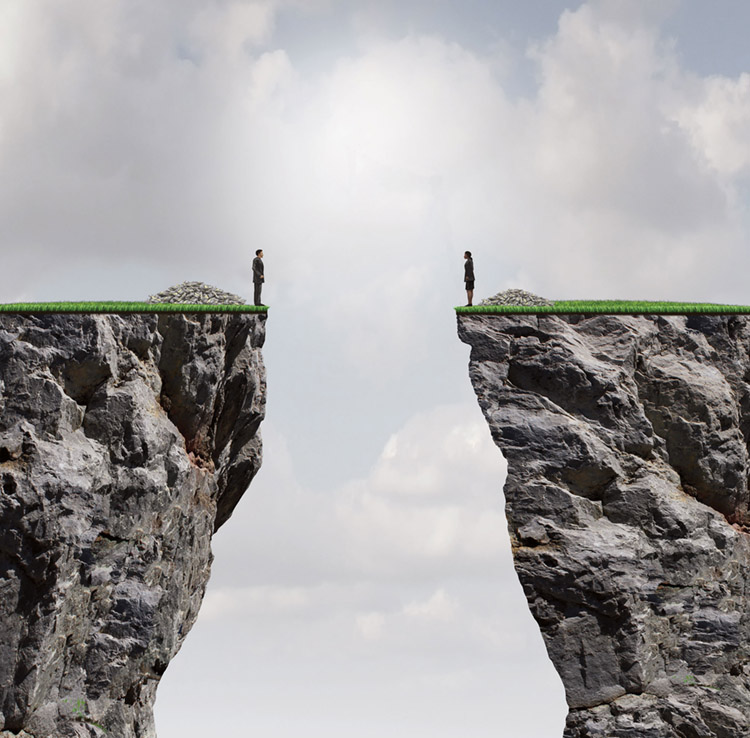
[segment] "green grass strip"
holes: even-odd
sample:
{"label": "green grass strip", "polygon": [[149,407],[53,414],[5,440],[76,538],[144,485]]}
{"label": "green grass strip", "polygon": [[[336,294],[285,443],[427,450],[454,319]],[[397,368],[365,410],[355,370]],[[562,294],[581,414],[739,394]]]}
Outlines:
{"label": "green grass strip", "polygon": [[126,313],[161,313],[166,312],[189,313],[201,312],[210,313],[267,313],[268,306],[242,305],[218,305],[183,303],[114,302],[41,302],[39,303],[12,303],[0,304],[0,312],[21,313],[111,313],[119,314]]}
{"label": "green grass strip", "polygon": [[566,300],[556,302],[551,306],[491,305],[466,307],[462,306],[454,308],[457,314],[623,314],[654,314],[677,315],[700,314],[750,314],[750,306],[742,305],[727,305],[711,303],[700,303],[653,301],[593,300]]}

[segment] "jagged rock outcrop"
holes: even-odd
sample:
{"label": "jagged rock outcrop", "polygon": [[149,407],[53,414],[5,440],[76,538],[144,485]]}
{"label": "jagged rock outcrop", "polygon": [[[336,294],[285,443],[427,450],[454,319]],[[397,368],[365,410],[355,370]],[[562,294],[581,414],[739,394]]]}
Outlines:
{"label": "jagged rock outcrop", "polygon": [[158,682],[195,621],[209,576],[212,533],[228,518],[261,464],[260,424],[265,408],[265,373],[260,352],[265,336],[265,314],[10,315],[0,315],[0,737],[27,735],[37,738],[110,735],[119,738],[154,738],[152,707]]}
{"label": "jagged rock outcrop", "polygon": [[750,735],[750,526],[748,489],[750,421],[750,319],[739,316],[571,316],[542,314],[535,316],[459,315],[459,338],[471,346],[470,377],[494,440],[508,461],[506,509],[516,570],[553,662],[563,680],[569,708],[565,738],[737,738]]}

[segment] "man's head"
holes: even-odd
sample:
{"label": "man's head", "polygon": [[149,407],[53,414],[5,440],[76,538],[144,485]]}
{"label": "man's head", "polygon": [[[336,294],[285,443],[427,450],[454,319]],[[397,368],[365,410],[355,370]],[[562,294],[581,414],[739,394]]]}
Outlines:
{"label": "man's head", "polygon": [[262,249],[259,249],[255,251],[256,255],[257,256],[262,258],[263,256],[263,251]]}
{"label": "man's head", "polygon": [[471,252],[469,251],[465,251],[464,256],[465,259],[471,258]]}

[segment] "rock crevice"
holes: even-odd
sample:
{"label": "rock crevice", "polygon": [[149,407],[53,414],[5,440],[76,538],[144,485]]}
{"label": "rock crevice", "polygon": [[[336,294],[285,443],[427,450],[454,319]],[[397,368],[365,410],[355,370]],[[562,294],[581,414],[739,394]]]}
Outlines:
{"label": "rock crevice", "polygon": [[157,683],[196,619],[209,574],[211,534],[227,520],[261,464],[261,443],[258,430],[265,408],[265,373],[260,352],[265,337],[265,314],[7,315],[0,317],[0,695],[0,737],[31,734],[36,738],[110,734],[130,738],[154,738],[153,705]]}
{"label": "rock crevice", "polygon": [[746,596],[750,574],[749,497],[750,383],[750,321],[742,316],[486,315],[459,315],[459,337],[471,346],[470,377],[495,441],[507,459],[506,508],[515,566],[530,608],[541,629],[550,657],[564,682],[569,709],[565,738],[736,736],[750,734],[750,599]]}

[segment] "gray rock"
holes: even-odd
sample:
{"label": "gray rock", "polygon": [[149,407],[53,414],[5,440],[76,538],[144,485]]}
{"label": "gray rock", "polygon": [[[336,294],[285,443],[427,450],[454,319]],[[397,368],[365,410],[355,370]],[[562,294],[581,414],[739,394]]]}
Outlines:
{"label": "gray rock", "polygon": [[265,314],[182,314],[113,315],[0,315],[0,737],[30,734],[34,738],[111,735],[120,738],[154,738],[153,705],[158,682],[195,621],[209,576],[212,533],[228,518],[261,464],[261,441],[258,430],[265,408],[265,374],[260,351],[265,338]]}
{"label": "gray rock", "polygon": [[500,292],[493,296],[480,301],[479,305],[510,305],[533,306],[550,306],[555,303],[532,293],[519,289],[512,288]]}
{"label": "gray rock", "polygon": [[750,735],[750,524],[748,487],[750,424],[750,319],[739,316],[538,315],[458,315],[459,337],[471,346],[470,377],[494,440],[507,459],[506,510],[516,570],[550,656],[563,681],[569,708],[565,738],[731,737]]}
{"label": "gray rock", "polygon": [[198,281],[188,281],[169,288],[155,295],[149,296],[147,302],[156,303],[201,304],[221,305],[226,304],[245,304],[245,300],[236,295]]}

